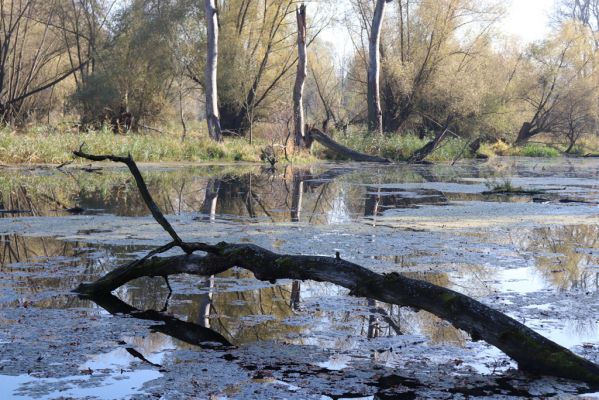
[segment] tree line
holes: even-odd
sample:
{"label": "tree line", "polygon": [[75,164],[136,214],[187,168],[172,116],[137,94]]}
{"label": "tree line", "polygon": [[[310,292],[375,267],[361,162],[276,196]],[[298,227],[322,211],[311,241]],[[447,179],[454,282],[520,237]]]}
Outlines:
{"label": "tree line", "polygon": [[[297,144],[303,142],[305,122],[331,132],[360,127],[375,135],[425,134],[447,130],[462,137],[523,143],[539,135],[551,136],[566,144],[570,152],[581,137],[597,135],[599,115],[599,0],[559,0],[552,15],[552,32],[541,40],[526,45],[501,33],[500,22],[506,11],[498,0],[346,0],[342,2],[302,2],[295,0],[44,0],[1,0],[0,5],[0,113],[3,123],[15,126],[73,120],[80,129],[93,129],[107,123],[126,129],[177,121],[186,129],[186,121],[206,119],[212,139],[220,140],[222,133],[250,137],[260,130],[287,128]],[[342,56],[322,34],[328,30],[346,36],[350,52]]]}

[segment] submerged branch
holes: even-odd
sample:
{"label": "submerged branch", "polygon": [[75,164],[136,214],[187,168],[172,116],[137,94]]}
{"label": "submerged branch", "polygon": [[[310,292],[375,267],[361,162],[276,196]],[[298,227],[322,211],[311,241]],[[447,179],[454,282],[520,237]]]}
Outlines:
{"label": "submerged branch", "polygon": [[[165,276],[176,274],[212,275],[234,267],[239,267],[251,271],[257,279],[273,283],[280,279],[309,280],[332,283],[350,289],[350,295],[364,297],[401,306],[407,306],[428,311],[470,334],[473,340],[483,340],[501,350],[516,361],[521,369],[535,373],[579,380],[599,385],[599,366],[544,337],[510,317],[458,292],[424,281],[412,279],[396,273],[379,274],[361,266],[337,257],[278,254],[252,244],[234,244],[222,242],[215,245],[200,243],[186,243],[179,239],[174,242],[188,254],[162,258],[148,257],[138,262],[119,267],[91,284],[81,284],[75,291],[92,296],[106,294],[132,280],[144,276]],[[146,193],[143,197],[149,207],[153,205],[159,217],[157,222],[167,221],[151,198],[139,171],[130,157],[92,156],[77,151],[76,155],[97,161],[103,159],[127,163],[132,171],[139,187],[145,188]],[[205,256],[190,254],[197,250],[207,252]]]}

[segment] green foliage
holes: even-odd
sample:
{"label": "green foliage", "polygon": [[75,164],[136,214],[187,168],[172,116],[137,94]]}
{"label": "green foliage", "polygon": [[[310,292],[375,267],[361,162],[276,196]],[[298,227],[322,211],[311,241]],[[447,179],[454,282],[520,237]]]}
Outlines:
{"label": "green foliage", "polygon": [[56,164],[66,162],[72,159],[71,152],[85,142],[86,151],[98,154],[131,154],[137,161],[144,162],[173,161],[235,161],[258,162],[259,147],[264,144],[257,143],[252,145],[241,139],[231,139],[221,143],[214,142],[202,135],[192,134],[183,143],[180,137],[168,134],[122,135],[115,135],[108,129],[83,133],[61,132],[49,129],[34,129],[25,133],[18,133],[5,129],[0,132],[0,159],[9,164],[24,163],[34,164],[41,163],[52,163]]}
{"label": "green foliage", "polygon": [[513,156],[534,157],[558,157],[562,154],[557,149],[546,144],[538,143],[529,143],[524,146],[511,148],[508,154]]}

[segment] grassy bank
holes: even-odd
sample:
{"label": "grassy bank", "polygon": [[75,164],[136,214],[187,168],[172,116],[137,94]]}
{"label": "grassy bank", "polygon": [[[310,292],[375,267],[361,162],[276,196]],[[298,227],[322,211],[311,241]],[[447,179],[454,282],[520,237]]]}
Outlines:
{"label": "grassy bank", "polygon": [[[223,144],[211,141],[201,129],[195,130],[182,141],[180,135],[154,132],[140,134],[116,135],[108,129],[83,133],[71,130],[62,130],[45,126],[41,126],[21,133],[5,128],[0,130],[0,162],[7,164],[59,164],[72,160],[71,151],[85,142],[87,152],[99,154],[131,154],[138,162],[262,162],[260,158],[261,150],[270,144],[270,140],[262,139],[259,135],[251,146],[245,138],[227,138]],[[394,135],[368,135],[363,129],[351,128],[347,133],[335,132],[334,139],[351,148],[365,153],[382,156],[395,161],[405,161],[417,150],[424,146],[432,137],[421,139],[414,134]],[[477,154],[489,157],[500,156],[556,157],[561,155],[566,148],[562,145],[536,142],[517,147],[499,141],[492,144],[484,142]],[[456,159],[474,157],[468,146],[469,140],[450,136],[426,159],[435,162],[450,162]],[[325,159],[334,160],[338,156],[315,143],[312,155],[305,153],[289,156],[292,163],[306,164]],[[583,155],[593,151],[595,143],[582,141],[573,150],[574,155]],[[281,153],[280,162],[286,162]]]}
{"label": "grassy bank", "polygon": [[[489,157],[502,156],[537,157],[551,158],[563,155],[567,146],[559,144],[533,142],[520,146],[513,146],[501,141],[494,143],[483,143],[477,154],[473,154],[468,146],[471,139],[464,139],[450,136],[432,153],[427,157],[427,161],[438,162],[448,162],[462,158],[472,158],[478,155]],[[377,154],[395,161],[406,161],[413,153],[421,148],[432,139],[432,135],[422,139],[413,134],[382,136],[375,135],[371,136],[361,132],[351,132],[345,135],[340,133],[335,136],[336,140],[351,148],[370,154]],[[581,144],[575,147],[571,154],[576,155],[585,155],[594,147],[582,140]],[[330,157],[335,156],[323,150],[324,154]]]}
{"label": "grassy bank", "polygon": [[[213,142],[201,133],[190,133],[183,142],[180,136],[158,133],[115,135],[109,130],[92,131],[85,133],[44,129],[32,129],[24,133],[3,128],[0,132],[0,162],[7,164],[34,164],[45,163],[60,164],[72,159],[71,152],[83,143],[87,152],[99,154],[130,154],[139,162],[177,161],[184,162],[232,162],[236,161],[251,162],[260,162],[260,154],[266,143],[258,139],[251,145],[243,138],[228,139],[223,143]],[[290,159],[295,162],[302,163],[315,161],[306,154]]]}

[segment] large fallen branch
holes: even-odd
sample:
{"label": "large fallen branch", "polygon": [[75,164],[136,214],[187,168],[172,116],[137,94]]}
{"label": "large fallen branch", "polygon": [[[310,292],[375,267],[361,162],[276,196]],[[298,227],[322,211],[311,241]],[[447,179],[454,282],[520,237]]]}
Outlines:
{"label": "large fallen branch", "polygon": [[[274,283],[280,279],[309,280],[334,283],[349,289],[351,295],[369,298],[392,304],[425,310],[451,323],[456,327],[470,334],[473,340],[483,340],[497,347],[517,362],[520,369],[539,374],[568,378],[599,385],[599,366],[581,357],[544,337],[510,317],[458,292],[424,281],[412,279],[395,273],[379,274],[351,262],[335,257],[278,254],[253,244],[233,244],[222,242],[215,245],[203,243],[185,243],[178,237],[171,226],[155,205],[135,164],[130,157],[96,156],[77,151],[75,155],[92,160],[110,160],[125,163],[131,170],[153,215],[161,214],[157,221],[173,236],[173,242],[154,250],[146,257],[115,269],[93,283],[81,285],[75,290],[80,293],[95,296],[108,293],[134,279],[145,276],[167,276],[181,273],[203,275],[210,275],[221,272],[233,267],[239,267],[251,271],[257,279]],[[182,248],[186,254],[160,258],[154,256],[176,246]],[[196,251],[202,251],[208,254],[203,256],[191,254]]]}
{"label": "large fallen branch", "polygon": [[314,140],[336,153],[337,153],[344,157],[353,161],[363,162],[392,163],[389,159],[377,156],[370,155],[358,152],[343,145],[335,141],[330,137],[318,129],[313,127],[308,133],[310,140]]}
{"label": "large fallen branch", "polygon": [[423,161],[429,155],[438,148],[441,143],[445,138],[447,133],[450,132],[449,127],[452,120],[452,116],[449,116],[444,126],[440,127],[442,128],[436,132],[434,139],[430,141],[422,147],[414,152],[412,156],[409,158],[408,162],[413,163],[419,163]]}

